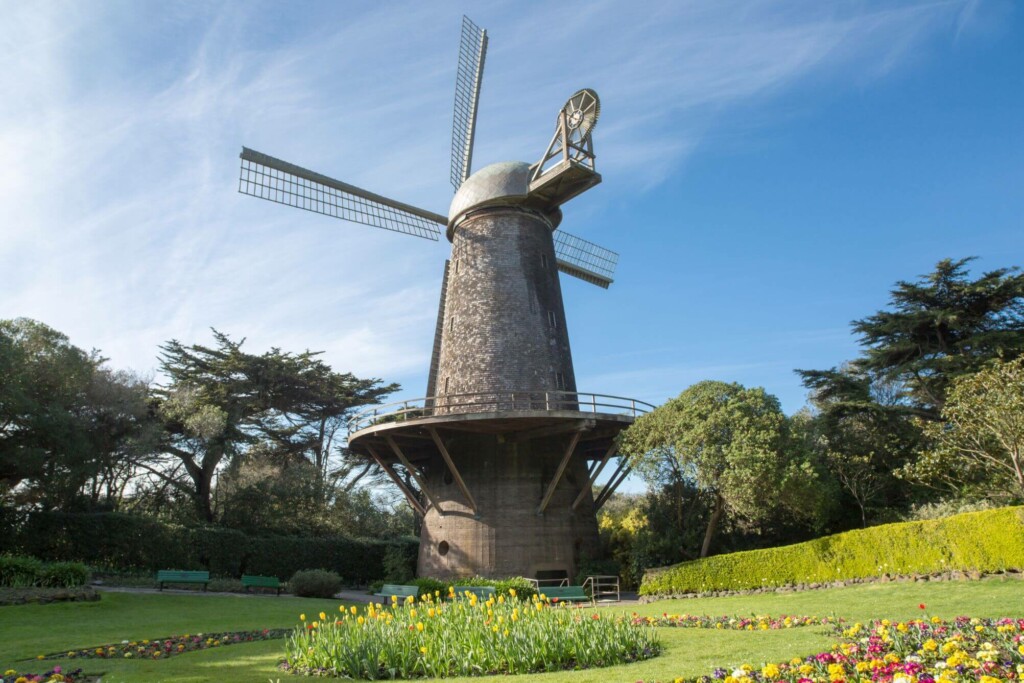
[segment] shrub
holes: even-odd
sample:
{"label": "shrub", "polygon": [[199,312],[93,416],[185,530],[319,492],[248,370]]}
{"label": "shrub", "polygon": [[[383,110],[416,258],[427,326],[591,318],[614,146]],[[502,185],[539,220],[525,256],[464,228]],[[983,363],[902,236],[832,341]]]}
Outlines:
{"label": "shrub", "polygon": [[627,618],[552,606],[548,603],[501,598],[484,601],[469,598],[439,605],[428,597],[421,601],[376,611],[371,604],[362,614],[349,612],[298,626],[286,644],[287,665],[294,671],[366,679],[441,677],[498,674],[514,674],[615,665],[655,657],[661,650],[655,629],[633,626]]}
{"label": "shrub", "polygon": [[672,594],[745,589],[878,577],[884,575],[902,575],[936,573],[954,570],[986,572],[1024,569],[1024,507],[1009,507],[963,514],[936,520],[883,525],[820,538],[795,545],[721,555],[647,571],[640,589],[642,595]]}
{"label": "shrub", "polygon": [[430,595],[434,595],[438,591],[442,596],[447,595],[449,583],[441,580],[428,577],[421,577],[409,581],[407,585],[415,585],[419,587],[419,596]]}
{"label": "shrub", "polygon": [[340,591],[342,583],[341,578],[337,573],[320,569],[304,570],[296,572],[288,582],[289,591],[296,595],[302,597],[312,597],[329,598]]}
{"label": "shrub", "polygon": [[388,544],[384,552],[383,559],[384,583],[401,584],[406,583],[414,577],[416,568],[418,551],[418,544],[400,543]]}
{"label": "shrub", "polygon": [[509,596],[509,589],[514,589],[519,597],[525,599],[532,598],[537,595],[537,590],[531,581],[522,577],[511,577],[500,579],[491,579],[475,576],[440,582],[445,586],[442,593],[446,592],[448,586],[482,586],[493,587],[498,595]]}
{"label": "shrub", "polygon": [[35,586],[43,566],[41,561],[32,557],[5,555],[0,557],[0,586],[13,587],[28,587]]}
{"label": "shrub", "polygon": [[44,565],[38,575],[38,585],[43,587],[66,588],[76,587],[85,585],[89,582],[91,575],[87,566],[78,562],[58,562]]}

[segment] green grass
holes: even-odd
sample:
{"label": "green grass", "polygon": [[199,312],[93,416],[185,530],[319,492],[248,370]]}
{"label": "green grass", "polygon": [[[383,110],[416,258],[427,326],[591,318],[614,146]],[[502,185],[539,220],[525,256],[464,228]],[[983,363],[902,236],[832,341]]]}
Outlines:
{"label": "green grass", "polygon": [[[82,666],[89,672],[106,672],[103,683],[241,683],[300,680],[275,669],[284,652],[284,641],[270,641],[229,646],[155,661],[60,660],[39,662],[16,662],[44,653],[111,642],[197,632],[289,627],[296,623],[299,613],[335,612],[338,601],[291,598],[245,598],[209,595],[105,593],[100,602],[0,607],[0,667],[38,670],[57,664],[70,668]],[[662,601],[628,608],[601,608],[606,613],[635,611],[642,614],[681,613],[718,615],[781,614],[835,615],[854,620],[921,616],[918,604],[925,603],[927,615],[948,618],[959,615],[1024,617],[1024,582],[1018,579],[992,578],[977,582],[907,583],[876,584],[798,593]],[[787,631],[745,632],[686,629],[660,629],[664,654],[648,662],[586,671],[548,673],[521,677],[531,683],[581,683],[610,681],[669,680],[678,675],[693,676],[708,673],[714,667],[787,659],[828,648],[832,639],[820,628],[801,628]],[[481,678],[457,678],[444,681],[481,683]]]}

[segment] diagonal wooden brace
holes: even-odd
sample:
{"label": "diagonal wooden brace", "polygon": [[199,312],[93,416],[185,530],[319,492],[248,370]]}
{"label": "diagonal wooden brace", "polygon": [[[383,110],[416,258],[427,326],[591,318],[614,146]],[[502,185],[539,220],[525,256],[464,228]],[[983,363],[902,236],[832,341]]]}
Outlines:
{"label": "diagonal wooden brace", "polygon": [[594,509],[595,513],[605,504],[613,493],[630,473],[632,469],[629,465],[628,457],[622,459],[612,476],[603,488],[595,502]]}
{"label": "diagonal wooden brace", "polygon": [[427,487],[419,473],[409,462],[392,436],[386,434],[385,438],[392,450],[405,467],[412,475],[420,489],[434,508],[435,508],[442,517],[445,513]]}
{"label": "diagonal wooden brace", "polygon": [[375,462],[379,465],[405,496],[407,500],[410,504],[421,516],[425,516],[426,512],[422,505],[412,492],[395,472],[375,451],[371,446],[367,446],[368,451]]}
{"label": "diagonal wooden brace", "polygon": [[454,463],[448,451],[435,428],[429,426],[428,431],[449,469],[455,481],[466,498],[475,517],[479,515],[478,508],[475,501]]}
{"label": "diagonal wooden brace", "polygon": [[569,445],[561,462],[552,480],[547,489],[543,499],[537,509],[537,515],[542,515],[550,501],[569,463],[583,432],[582,429],[574,433]]}
{"label": "diagonal wooden brace", "polygon": [[594,485],[598,477],[603,469],[614,455],[617,449],[617,443],[613,442],[600,462],[591,472],[587,485],[582,489],[577,497],[572,504],[571,509],[574,510],[581,504],[588,492],[592,491]]}

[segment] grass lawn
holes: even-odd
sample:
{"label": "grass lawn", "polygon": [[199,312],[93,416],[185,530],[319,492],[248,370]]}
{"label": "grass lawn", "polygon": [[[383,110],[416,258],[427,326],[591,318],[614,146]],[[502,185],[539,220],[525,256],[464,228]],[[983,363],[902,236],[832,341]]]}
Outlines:
{"label": "grass lawn", "polygon": [[[234,683],[293,679],[275,668],[283,653],[283,640],[247,643],[180,655],[164,660],[67,660],[15,662],[45,653],[116,642],[190,633],[289,627],[296,624],[299,614],[337,613],[339,602],[284,597],[248,598],[194,594],[151,594],[105,593],[100,602],[0,607],[0,669],[43,671],[57,663],[67,668],[83,667],[87,672],[105,672],[104,683]],[[1024,581],[994,578],[981,581],[913,584],[878,584],[798,593],[666,601],[625,609],[647,615],[682,613],[716,615],[784,614],[826,616],[833,614],[855,621],[886,617],[900,619],[922,615],[918,605],[924,602],[928,616],[1024,617]],[[807,627],[785,631],[746,632],[687,629],[659,629],[665,652],[657,658],[636,664],[585,671],[549,673],[523,677],[534,683],[662,680],[709,673],[713,667],[778,661],[827,649],[832,639],[820,628]],[[624,611],[622,607],[608,607],[601,610],[610,614]],[[481,681],[476,679],[446,679],[450,681]]]}

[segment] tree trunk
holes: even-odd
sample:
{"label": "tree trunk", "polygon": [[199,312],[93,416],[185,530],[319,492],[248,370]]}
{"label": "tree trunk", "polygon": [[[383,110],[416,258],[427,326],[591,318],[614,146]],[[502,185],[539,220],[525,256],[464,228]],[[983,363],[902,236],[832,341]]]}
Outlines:
{"label": "tree trunk", "polygon": [[707,557],[712,539],[716,531],[724,510],[724,498],[720,495],[716,494],[715,505],[707,527],[701,550],[700,557],[703,558]]}

